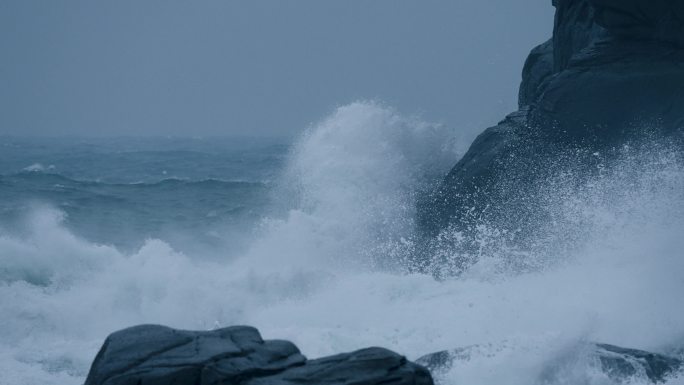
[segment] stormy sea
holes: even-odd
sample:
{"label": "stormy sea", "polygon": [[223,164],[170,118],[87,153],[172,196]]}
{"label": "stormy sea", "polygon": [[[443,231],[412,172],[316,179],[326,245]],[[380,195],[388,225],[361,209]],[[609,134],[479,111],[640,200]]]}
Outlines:
{"label": "stormy sea", "polygon": [[[318,357],[370,346],[383,346],[415,359],[432,352],[466,346],[467,357],[432,375],[441,384],[574,384],[651,383],[646,373],[636,371],[619,380],[600,370],[600,363],[582,348],[582,341],[603,342],[682,357],[684,353],[684,257],[684,170],[680,153],[660,141],[624,148],[605,172],[598,152],[595,172],[582,176],[560,166],[545,182],[540,204],[548,214],[526,249],[514,246],[495,224],[482,222],[469,232],[477,245],[468,264],[453,246],[462,239],[463,229],[451,227],[440,233],[442,249],[424,253],[416,217],[417,200],[440,181],[469,145],[448,128],[420,120],[377,102],[359,102],[340,107],[296,138],[78,138],[0,137],[0,384],[82,384],[103,339],[114,330],[150,322],[191,330],[209,330],[231,325],[255,325],[264,337],[292,340],[307,356]],[[683,383],[675,374],[663,380],[667,384]]]}

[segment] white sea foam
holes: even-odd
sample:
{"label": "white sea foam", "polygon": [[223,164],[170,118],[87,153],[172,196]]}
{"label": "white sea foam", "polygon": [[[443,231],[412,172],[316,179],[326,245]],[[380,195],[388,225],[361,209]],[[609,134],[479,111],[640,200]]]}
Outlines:
{"label": "white sea foam", "polygon": [[[292,151],[291,160],[283,176],[278,193],[285,195],[289,210],[284,219],[271,221],[266,224],[265,233],[247,259],[251,262],[259,258],[267,258],[270,264],[281,261],[286,267],[295,264],[327,266],[331,263],[342,265],[367,262],[378,252],[377,248],[401,242],[412,235],[416,194],[446,172],[459,154],[454,131],[445,127],[426,123],[414,118],[401,116],[393,110],[374,103],[355,103],[337,109],[333,114],[304,133]],[[274,260],[272,250],[278,250],[279,257]]]}
{"label": "white sea foam", "polygon": [[55,165],[48,165],[47,167],[40,163],[34,163],[24,168],[23,171],[28,172],[40,172],[51,171],[55,169]]}
{"label": "white sea foam", "polygon": [[[375,103],[358,103],[338,109],[333,115],[308,131],[296,146],[280,193],[290,196],[287,215],[266,222],[259,239],[241,259],[219,262],[177,253],[161,240],[150,240],[138,251],[126,254],[112,247],[90,244],[64,228],[62,212],[38,207],[28,220],[32,231],[18,235],[0,234],[0,384],[81,384],[91,361],[105,336],[113,330],[139,323],[159,323],[190,329],[207,329],[235,324],[252,324],[267,338],[292,339],[310,358],[379,344],[414,358],[426,353],[469,345],[482,346],[469,360],[457,363],[442,379],[448,384],[541,384],[545,369],[580,339],[655,350],[684,345],[684,307],[682,302],[684,262],[684,172],[676,155],[661,148],[627,153],[614,173],[601,174],[579,187],[557,182],[547,201],[555,204],[556,237],[570,233],[575,244],[566,255],[548,255],[538,270],[506,272],[506,250],[487,254],[465,275],[439,281],[428,275],[402,274],[374,263],[363,263],[370,251],[391,259],[387,244],[410,242],[414,197],[419,185],[448,168],[454,149],[448,130],[400,115]],[[554,383],[606,384],[609,380],[578,360]]]}

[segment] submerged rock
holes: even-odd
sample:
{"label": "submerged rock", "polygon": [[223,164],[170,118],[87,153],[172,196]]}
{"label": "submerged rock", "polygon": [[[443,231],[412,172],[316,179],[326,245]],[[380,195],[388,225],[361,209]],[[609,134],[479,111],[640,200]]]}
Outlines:
{"label": "submerged rock", "polygon": [[626,380],[640,374],[644,375],[651,381],[655,383],[660,382],[664,382],[669,375],[673,374],[682,367],[682,361],[676,358],[670,357],[664,355],[633,349],[628,349],[606,344],[595,344],[596,348],[595,353],[599,360],[603,371],[610,377],[617,380]]}
{"label": "submerged rock", "polygon": [[156,325],[142,325],[115,332],[108,337],[94,361],[84,385],[172,385],[245,384],[261,385],[280,384],[351,384],[368,385],[384,383],[432,385],[432,378],[425,368],[407,361],[404,357],[383,348],[371,348],[314,360],[307,360],[292,342],[278,340],[264,341],[255,327],[238,326],[209,331],[184,331]]}
{"label": "submerged rock", "polygon": [[[665,355],[634,349],[629,349],[607,344],[591,343],[582,343],[565,350],[558,355],[549,359],[540,375],[538,383],[566,383],[569,379],[571,383],[588,383],[586,376],[593,370],[597,370],[612,381],[620,383],[635,380],[640,380],[652,383],[662,383],[672,376],[677,374],[684,366],[682,360]],[[479,354],[491,354],[492,348],[484,349],[478,345],[451,350],[447,350],[425,355],[415,361],[424,366],[432,372],[438,379],[460,362],[467,362]]]}
{"label": "submerged rock", "polygon": [[536,200],[537,189],[555,171],[566,166],[580,175],[596,169],[595,153],[601,153],[604,161],[616,155],[624,144],[660,138],[683,149],[684,137],[684,2],[668,0],[553,0],[556,11],[553,38],[532,50],[525,64],[519,96],[520,110],[482,133],[436,189],[419,204],[419,222],[426,239],[436,239],[444,230],[456,228],[466,234],[479,224],[494,224],[500,230],[512,232],[530,233],[543,221],[544,215]]}

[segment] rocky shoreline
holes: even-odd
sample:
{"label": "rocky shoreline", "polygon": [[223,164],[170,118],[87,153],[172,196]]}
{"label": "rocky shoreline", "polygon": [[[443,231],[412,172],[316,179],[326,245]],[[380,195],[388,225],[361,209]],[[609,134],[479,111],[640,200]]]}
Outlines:
{"label": "rocky shoreline", "polygon": [[443,231],[455,228],[467,232],[478,225],[491,224],[501,231],[518,234],[517,245],[525,248],[525,238],[543,226],[545,213],[540,207],[539,187],[559,171],[570,171],[577,175],[591,175],[600,164],[603,170],[609,169],[609,162],[620,154],[625,145],[636,145],[659,140],[680,150],[684,148],[684,2],[668,0],[553,0],[556,10],[553,37],[532,50],[524,66],[519,95],[519,109],[495,126],[486,129],[474,142],[437,188],[419,204],[419,220],[428,248]]}
{"label": "rocky shoreline", "polygon": [[[473,346],[427,354],[412,362],[399,354],[383,348],[373,347],[316,359],[307,359],[292,342],[280,340],[263,340],[257,329],[247,326],[235,326],[209,331],[185,331],[157,325],[141,325],[115,332],[107,338],[92,364],[85,385],[207,385],[211,384],[294,385],[316,384],[325,385],[378,385],[382,384],[413,385],[432,385],[457,364],[468,361],[488,348]],[[550,384],[566,375],[569,366],[582,362],[584,366],[581,370],[593,369],[603,373],[607,378],[618,383],[640,378],[647,383],[661,383],[675,375],[683,366],[682,360],[671,356],[605,344],[583,342],[567,349],[560,357],[550,357],[541,376]]]}

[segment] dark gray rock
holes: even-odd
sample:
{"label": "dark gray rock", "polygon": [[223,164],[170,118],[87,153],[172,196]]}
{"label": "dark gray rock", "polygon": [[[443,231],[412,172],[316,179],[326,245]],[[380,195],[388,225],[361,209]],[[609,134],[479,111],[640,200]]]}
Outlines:
{"label": "dark gray rock", "polygon": [[597,23],[621,38],[643,40],[658,40],[678,45],[684,45],[684,2],[676,0],[590,0],[595,12],[595,19]]}
{"label": "dark gray rock", "polygon": [[[533,49],[525,64],[519,96],[520,110],[481,134],[435,190],[419,202],[418,220],[429,250],[443,246],[430,246],[444,229],[457,229],[467,238],[477,224],[491,225],[508,234],[520,233],[518,246],[525,247],[526,236],[541,226],[545,214],[536,202],[536,185],[542,184],[553,171],[565,166],[580,174],[591,171],[597,160],[591,155],[598,152],[609,160],[625,144],[660,138],[684,148],[684,47],[681,33],[684,2],[675,0],[555,0],[556,12],[553,39]],[[461,254],[475,253],[476,241],[466,242]]]}
{"label": "dark gray rock", "polygon": [[[683,368],[683,362],[677,358],[655,353],[633,349],[628,349],[612,345],[593,343],[582,343],[565,350],[555,357],[550,357],[540,375],[538,383],[565,383],[571,378],[584,375],[593,368],[601,371],[607,377],[616,382],[627,382],[631,380],[638,379],[653,383],[665,382],[669,377],[677,374]],[[449,370],[460,361],[467,361],[473,358],[473,355],[482,354],[479,345],[462,348],[437,352],[420,357],[415,362],[424,366],[438,378]],[[583,383],[582,378],[574,378],[570,383]]]}
{"label": "dark gray rock", "polygon": [[344,385],[403,384],[427,385],[433,383],[429,372],[420,366],[409,363],[404,357],[383,348],[369,348],[350,353],[346,353],[314,360],[308,361],[305,366],[290,369],[273,376],[258,378],[247,382],[248,385],[261,385],[334,384]]}
{"label": "dark gray rock", "polygon": [[331,357],[308,361],[291,342],[276,340],[264,341],[255,328],[243,326],[230,327],[212,331],[184,331],[156,325],[142,325],[115,332],[108,337],[94,361],[84,385],[172,385],[247,384],[378,384],[388,382],[403,384],[432,385],[432,379],[426,369],[409,362],[402,356],[382,348],[372,348]]}
{"label": "dark gray rock", "polygon": [[603,371],[611,378],[621,381],[627,380],[642,373],[653,383],[664,382],[668,376],[678,371],[682,366],[682,361],[676,358],[663,355],[635,349],[628,349],[606,344],[595,344],[596,348],[595,353],[599,360]]}
{"label": "dark gray rock", "polygon": [[241,326],[203,332],[182,331],[155,325],[142,325],[115,332],[108,337],[94,361],[85,385],[143,384],[199,383],[204,384],[217,383],[218,379],[230,380],[276,373],[294,366],[303,365],[306,359],[293,344],[285,341],[264,341],[255,328]]}
{"label": "dark gray rock", "polygon": [[573,56],[580,52],[594,41],[605,35],[604,31],[599,25],[595,23],[595,11],[588,0],[554,0],[553,4],[556,8],[553,35],[553,51],[554,72],[557,73],[565,69]]}
{"label": "dark gray rock", "polygon": [[519,91],[519,107],[522,108],[536,101],[541,94],[546,83],[554,73],[554,59],[553,40],[550,40],[534,48],[529,55],[523,68],[522,80]]}
{"label": "dark gray rock", "polygon": [[635,137],[647,127],[656,128],[666,135],[676,133],[684,127],[684,50],[658,42],[625,41],[619,40],[599,40],[574,56],[566,69],[556,75],[547,83],[532,112],[533,118],[532,122],[544,130],[550,140],[572,143],[582,143],[599,149],[621,143]]}

